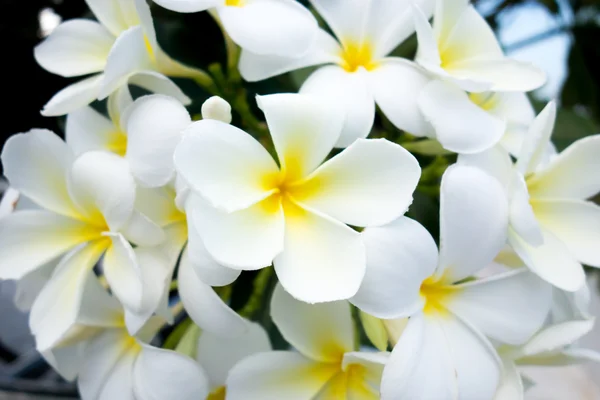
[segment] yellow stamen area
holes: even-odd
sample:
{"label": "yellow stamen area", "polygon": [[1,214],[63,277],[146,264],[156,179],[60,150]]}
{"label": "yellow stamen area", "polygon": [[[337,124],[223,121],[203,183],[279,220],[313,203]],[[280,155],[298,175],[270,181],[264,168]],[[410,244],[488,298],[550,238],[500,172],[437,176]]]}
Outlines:
{"label": "yellow stamen area", "polygon": [[121,131],[118,130],[111,133],[109,141],[107,144],[107,149],[112,152],[120,156],[125,156],[127,149],[127,136]]}
{"label": "yellow stamen area", "polygon": [[342,61],[341,65],[347,72],[356,72],[361,67],[365,68],[368,72],[374,69],[379,65],[373,58],[373,50],[371,44],[367,42],[360,43],[346,42],[345,41],[341,55]]}
{"label": "yellow stamen area", "polygon": [[156,61],[156,57],[154,49],[147,35],[144,34],[144,41],[146,49],[152,61]]}
{"label": "yellow stamen area", "polygon": [[420,293],[425,302],[424,311],[425,314],[430,314],[447,315],[448,311],[445,305],[450,299],[450,298],[456,294],[458,289],[456,287],[442,283],[438,278],[430,277],[421,284]]}
{"label": "yellow stamen area", "polygon": [[224,386],[220,386],[222,387],[219,387],[209,394],[206,400],[225,400],[226,398],[226,387]]}
{"label": "yellow stamen area", "polygon": [[470,100],[477,105],[482,109],[486,111],[490,111],[497,107],[499,102],[498,94],[487,92],[482,93],[470,93],[469,96]]}
{"label": "yellow stamen area", "polygon": [[241,7],[244,5],[245,1],[246,0],[225,0],[225,4],[226,6]]}

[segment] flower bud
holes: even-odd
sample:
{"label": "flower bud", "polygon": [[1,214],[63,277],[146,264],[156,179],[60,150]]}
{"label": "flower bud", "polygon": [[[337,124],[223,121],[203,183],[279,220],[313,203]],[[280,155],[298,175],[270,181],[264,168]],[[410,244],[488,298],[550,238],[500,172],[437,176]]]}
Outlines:
{"label": "flower bud", "polygon": [[204,102],[202,106],[201,111],[203,119],[211,119],[220,121],[224,122],[228,124],[232,121],[231,111],[231,107],[228,102],[221,98],[222,97],[214,96]]}

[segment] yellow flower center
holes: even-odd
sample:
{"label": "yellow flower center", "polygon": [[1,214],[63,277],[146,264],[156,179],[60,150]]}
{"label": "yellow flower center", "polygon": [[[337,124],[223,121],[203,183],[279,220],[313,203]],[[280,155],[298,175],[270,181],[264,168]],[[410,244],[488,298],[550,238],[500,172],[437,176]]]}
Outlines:
{"label": "yellow flower center", "polygon": [[154,62],[156,61],[156,57],[154,49],[147,35],[145,33],[144,36],[144,41],[146,49],[150,57],[150,59]]}
{"label": "yellow flower center", "polygon": [[225,4],[226,6],[241,7],[244,5],[245,1],[246,0],[225,0]]}
{"label": "yellow flower center", "polygon": [[110,134],[110,139],[107,145],[107,149],[112,152],[122,157],[126,155],[127,145],[127,138],[126,134],[119,130],[116,130]]}
{"label": "yellow flower center", "polygon": [[374,69],[379,65],[373,58],[373,50],[371,44],[367,42],[359,43],[347,42],[344,43],[341,55],[342,61],[341,65],[347,72],[356,72],[361,67],[365,68],[368,72]]}
{"label": "yellow flower center", "polygon": [[490,111],[497,107],[499,102],[499,96],[495,93],[486,92],[482,93],[469,93],[469,97],[472,102],[477,105],[482,109],[486,111]]}
{"label": "yellow flower center", "polygon": [[440,279],[435,277],[428,277],[422,284],[420,290],[420,296],[425,300],[424,313],[427,314],[433,314],[444,315],[448,314],[445,304],[449,301],[449,299],[457,293],[457,288],[453,286],[442,283]]}
{"label": "yellow flower center", "polygon": [[212,392],[210,393],[206,400],[225,400],[226,398],[226,388],[225,386],[221,386],[216,389]]}

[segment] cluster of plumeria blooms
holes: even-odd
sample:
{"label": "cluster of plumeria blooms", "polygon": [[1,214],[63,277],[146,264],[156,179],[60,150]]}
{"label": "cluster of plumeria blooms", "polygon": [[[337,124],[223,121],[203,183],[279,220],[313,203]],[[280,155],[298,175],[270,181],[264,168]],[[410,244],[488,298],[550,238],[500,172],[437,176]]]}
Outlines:
{"label": "cluster of plumeria blooms", "polygon": [[[330,30],[319,27],[315,15],[294,0],[154,0],[159,5],[178,12],[208,11],[217,20],[232,48],[242,49],[237,67],[245,81],[257,81],[305,67],[319,65],[297,93],[257,96],[273,144],[267,149],[247,132],[232,126],[231,106],[216,96],[202,106],[202,120],[194,121],[184,106],[191,101],[169,77],[186,77],[205,85],[212,76],[171,59],[158,44],[147,0],[86,0],[98,21],[79,19],[64,22],[35,49],[36,60],[48,71],[67,77],[91,75],[56,94],[43,109],[44,116],[66,116],[66,142],[51,131],[36,129],[10,137],[2,153],[3,168],[11,186],[2,205],[11,211],[0,219],[0,278],[18,280],[18,305],[30,310],[30,327],[41,355],[66,379],[76,380],[83,400],[150,399],[347,399],[516,400],[534,383],[518,371],[520,365],[561,365],[600,357],[574,343],[593,327],[583,265],[600,268],[600,208],[589,200],[600,191],[600,135],[580,140],[558,155],[550,141],[557,109],[552,102],[536,117],[525,93],[542,85],[546,76],[535,67],[505,57],[489,25],[466,0],[310,0]],[[440,178],[440,245],[420,223],[405,217],[422,172],[416,158],[402,146],[385,139],[369,139],[377,107],[395,127],[459,156]],[[270,318],[293,350],[274,351],[264,328],[232,311],[222,288],[232,284],[242,272],[270,268],[279,280],[270,298]],[[154,338],[184,310],[193,322],[175,350],[163,349]],[[414,61],[388,55],[416,31],[418,50]],[[357,320],[377,349],[358,346]],[[139,86],[153,93],[133,100],[128,85]],[[88,104],[107,98],[107,116]]]}

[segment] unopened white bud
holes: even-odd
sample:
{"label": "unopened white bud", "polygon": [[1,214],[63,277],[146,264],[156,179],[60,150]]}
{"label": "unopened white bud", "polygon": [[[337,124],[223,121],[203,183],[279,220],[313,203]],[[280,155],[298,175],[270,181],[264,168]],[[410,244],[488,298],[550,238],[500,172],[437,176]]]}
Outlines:
{"label": "unopened white bud", "polygon": [[217,96],[213,96],[204,102],[201,109],[202,117],[204,119],[208,119],[217,120],[228,124],[232,122],[231,108],[230,104],[222,98]]}

